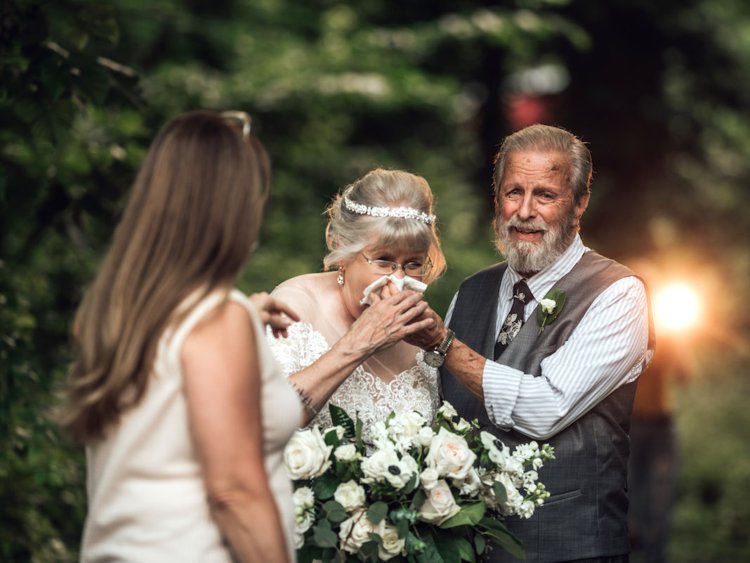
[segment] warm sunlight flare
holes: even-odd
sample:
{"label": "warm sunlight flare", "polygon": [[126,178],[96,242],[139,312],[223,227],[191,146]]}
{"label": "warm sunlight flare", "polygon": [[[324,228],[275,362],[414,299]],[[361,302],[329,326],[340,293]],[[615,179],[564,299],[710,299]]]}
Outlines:
{"label": "warm sunlight flare", "polygon": [[663,287],[656,292],[654,299],[654,308],[655,322],[658,329],[668,331],[682,331],[690,328],[697,322],[701,309],[701,301],[695,290],[685,283],[675,282]]}

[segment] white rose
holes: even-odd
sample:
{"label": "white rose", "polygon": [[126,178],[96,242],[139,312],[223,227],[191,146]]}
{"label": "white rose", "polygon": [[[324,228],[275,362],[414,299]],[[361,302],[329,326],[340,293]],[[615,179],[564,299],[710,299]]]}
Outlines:
{"label": "white rose", "polygon": [[539,303],[539,304],[544,314],[552,314],[556,306],[556,302],[551,299],[543,298]]}
{"label": "white rose", "polygon": [[370,541],[369,534],[376,531],[371,521],[367,518],[365,510],[361,509],[356,512],[348,519],[341,523],[339,534],[341,542],[341,549],[350,553],[357,553],[364,543]]}
{"label": "white rose", "polygon": [[284,461],[290,477],[294,480],[315,478],[323,474],[331,464],[329,457],[333,446],[326,445],[318,427],[295,432],[284,450]]}
{"label": "white rose", "polygon": [[467,421],[465,419],[461,418],[458,423],[455,424],[455,430],[459,432],[466,432],[471,428],[471,424]]}
{"label": "white rose", "polygon": [[438,473],[435,469],[431,467],[426,467],[420,475],[420,481],[424,489],[428,491],[435,487],[438,481],[439,477]]}
{"label": "white rose", "polygon": [[334,494],[334,499],[342,505],[347,512],[350,512],[363,506],[365,502],[365,491],[356,481],[351,480],[347,482],[339,484]]}
{"label": "white rose", "polygon": [[419,516],[421,520],[438,525],[454,515],[461,509],[456,503],[449,486],[445,480],[440,480],[433,488],[428,491],[428,496],[420,509]]}
{"label": "white rose", "polygon": [[457,416],[458,414],[452,404],[444,400],[441,406],[438,410],[436,414],[441,415],[445,418],[450,419]]}
{"label": "white rose", "polygon": [[416,438],[416,442],[423,447],[428,447],[430,444],[434,435],[434,431],[428,426],[424,426],[426,427],[421,428]]}
{"label": "white rose", "polygon": [[461,494],[466,496],[473,497],[477,495],[481,487],[482,483],[475,468],[472,467],[470,471],[467,474],[466,478],[459,480],[454,480],[454,486],[458,487]]}
{"label": "white rose", "polygon": [[377,532],[383,540],[378,547],[379,560],[388,560],[396,556],[404,554],[405,543],[405,539],[399,538],[398,533],[395,527],[391,525],[386,524],[384,519],[378,527]]}
{"label": "white rose", "polygon": [[356,448],[353,444],[345,444],[337,447],[334,451],[334,457],[338,460],[343,462],[352,461],[358,459],[359,454],[357,453]]}
{"label": "white rose", "polygon": [[313,507],[315,498],[312,490],[308,487],[300,487],[293,492],[293,501],[295,508],[295,510],[300,512]]}
{"label": "white rose", "polygon": [[296,518],[296,524],[295,529],[298,535],[303,536],[307,532],[315,521],[315,514],[311,511],[305,511],[301,516]]}
{"label": "white rose", "polygon": [[431,442],[425,461],[427,466],[435,468],[440,476],[446,476],[457,479],[464,479],[476,459],[476,455],[470,449],[465,439],[461,436],[452,433],[441,427],[438,433]]}
{"label": "white rose", "polygon": [[391,436],[398,437],[412,438],[416,437],[421,428],[427,423],[426,419],[418,412],[412,411],[398,414],[389,422],[389,431]]}

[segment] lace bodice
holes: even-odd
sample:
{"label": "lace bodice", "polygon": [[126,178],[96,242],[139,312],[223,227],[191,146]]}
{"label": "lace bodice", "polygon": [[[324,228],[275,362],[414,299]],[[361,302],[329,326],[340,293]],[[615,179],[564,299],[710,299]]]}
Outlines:
{"label": "lace bodice", "polygon": [[[398,374],[388,383],[369,372],[361,365],[343,382],[311,422],[310,426],[317,424],[324,428],[332,426],[328,404],[332,403],[346,410],[354,420],[358,414],[363,423],[363,437],[366,442],[371,442],[370,430],[374,422],[385,419],[392,411],[399,413],[417,410],[431,422],[439,405],[437,370],[426,365],[422,359],[424,352],[420,351],[416,354],[414,366]],[[272,350],[287,376],[299,371],[313,363],[331,347],[324,336],[307,323],[298,322],[289,327],[287,338],[275,338],[268,332],[268,340]]]}

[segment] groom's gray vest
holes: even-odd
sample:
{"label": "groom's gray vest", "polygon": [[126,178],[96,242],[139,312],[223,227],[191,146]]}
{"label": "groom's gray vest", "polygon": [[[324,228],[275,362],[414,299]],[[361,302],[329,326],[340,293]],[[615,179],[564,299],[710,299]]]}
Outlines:
{"label": "groom's gray vest", "polygon": [[[626,521],[628,504],[626,471],[629,452],[629,422],[636,382],[620,387],[575,422],[548,440],[538,440],[554,446],[557,458],[546,463],[539,473],[539,479],[552,494],[529,520],[510,518],[505,522],[511,531],[522,540],[528,562],[556,562],[629,553],[629,545]],[[500,357],[498,362],[539,377],[541,362],[564,344],[598,295],[617,280],[634,274],[627,268],[590,250],[585,253],[573,269],[554,286],[566,292],[566,301],[560,316],[540,334],[535,310]],[[503,263],[486,269],[466,279],[460,287],[450,324],[458,339],[489,359],[493,356],[499,287],[507,266]],[[531,439],[515,431],[503,431],[490,422],[483,404],[454,378],[447,370],[442,370],[441,379],[444,398],[454,405],[461,416],[469,420],[476,418],[509,447]],[[488,561],[517,561],[496,548]],[[649,348],[653,349],[653,329],[650,325]]]}

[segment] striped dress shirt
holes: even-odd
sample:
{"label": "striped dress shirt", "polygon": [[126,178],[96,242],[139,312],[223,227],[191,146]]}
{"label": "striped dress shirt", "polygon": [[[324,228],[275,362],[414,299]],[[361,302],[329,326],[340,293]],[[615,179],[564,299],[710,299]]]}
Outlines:
{"label": "striped dress shirt", "polygon": [[[648,350],[648,316],[647,295],[641,280],[631,276],[615,282],[596,298],[566,343],[541,362],[541,374],[538,378],[489,359],[484,366],[482,382],[486,413],[496,425],[505,430],[514,429],[534,439],[546,439],[565,428],[620,386],[636,379],[648,364],[651,354]],[[554,263],[526,281],[534,297],[525,305],[524,318],[528,319],[539,303],[560,279],[570,271],[588,249],[577,235],[572,243]],[[523,277],[509,266],[500,284],[495,339],[511,307],[513,285]],[[457,297],[456,293],[446,316],[446,324],[450,321]]]}

